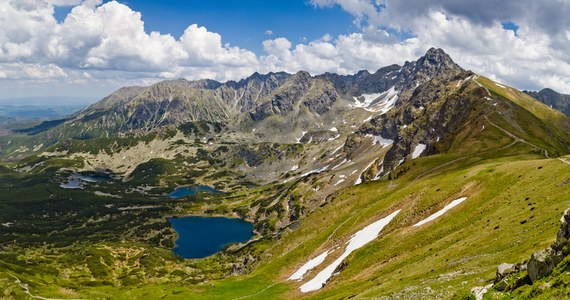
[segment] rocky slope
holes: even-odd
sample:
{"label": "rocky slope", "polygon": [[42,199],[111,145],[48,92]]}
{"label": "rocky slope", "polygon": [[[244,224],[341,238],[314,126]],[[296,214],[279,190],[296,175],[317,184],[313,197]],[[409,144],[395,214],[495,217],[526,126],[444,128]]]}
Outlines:
{"label": "rocky slope", "polygon": [[271,73],[264,75],[256,73],[247,78],[237,82],[233,81],[222,83],[211,80],[188,81],[183,79],[160,82],[148,87],[129,87],[121,89],[84,110],[60,127],[52,129],[52,133],[68,137],[92,137],[111,136],[130,131],[138,131],[149,132],[160,127],[194,121],[222,122],[235,129],[251,128],[252,124],[258,123],[272,117],[276,120],[285,118],[275,126],[287,126],[292,119],[296,124],[319,123],[326,123],[325,115],[328,111],[374,106],[374,99],[364,100],[392,90],[404,99],[418,86],[441,74],[451,71],[461,70],[446,53],[439,49],[430,49],[425,56],[414,62],[406,62],[403,67],[395,65],[383,68],[372,74],[366,71],[361,71],[355,75],[343,76],[330,73],[314,76],[302,71],[295,74],[279,73]]}
{"label": "rocky slope", "polygon": [[549,106],[562,112],[568,116],[570,116],[570,95],[562,94],[548,88],[546,88],[539,91],[524,91],[524,92]]}

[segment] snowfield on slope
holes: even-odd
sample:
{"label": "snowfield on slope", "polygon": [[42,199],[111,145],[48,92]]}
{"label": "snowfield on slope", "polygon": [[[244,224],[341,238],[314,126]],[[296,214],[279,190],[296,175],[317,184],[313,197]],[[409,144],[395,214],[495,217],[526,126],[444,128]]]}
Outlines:
{"label": "snowfield on slope", "polygon": [[416,159],[417,158],[425,151],[427,145],[419,143],[415,148],[412,154],[412,159]]}
{"label": "snowfield on slope", "polygon": [[326,258],[328,254],[334,251],[334,249],[332,250],[328,250],[314,258],[310,260],[302,266],[294,273],[287,279],[289,280],[301,280],[307,272],[321,264]]}
{"label": "snowfield on slope", "polygon": [[354,234],[348,242],[345,250],[343,254],[319,273],[312,279],[301,286],[299,291],[305,293],[321,289],[333,274],[336,269],[342,262],[346,258],[354,251],[362,247],[377,238],[382,229],[388,224],[389,224],[394,217],[396,217],[401,210],[397,210],[388,216],[373,223],[367,226]]}
{"label": "snowfield on slope", "polygon": [[431,215],[425,219],[413,225],[413,227],[418,227],[435,219],[441,216],[450,209],[458,205],[468,198],[467,197],[463,197],[453,201],[444,207],[444,208],[437,212]]}
{"label": "snowfield on slope", "polygon": [[[382,93],[364,94],[358,97],[354,97],[355,103],[351,106],[354,108],[362,108],[370,112],[379,112],[382,114],[384,114],[394,107],[399,97],[398,96],[399,92],[392,86],[390,89]],[[362,96],[364,98],[364,102],[360,102],[358,99]],[[378,99],[382,97],[379,101]]]}

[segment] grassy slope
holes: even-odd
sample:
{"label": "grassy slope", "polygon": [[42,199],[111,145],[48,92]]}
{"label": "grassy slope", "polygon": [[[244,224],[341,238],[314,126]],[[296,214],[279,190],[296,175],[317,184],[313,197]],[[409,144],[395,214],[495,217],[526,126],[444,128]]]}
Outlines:
{"label": "grassy slope", "polygon": [[[266,257],[252,274],[199,285],[175,283],[147,283],[124,287],[102,286],[95,287],[79,286],[72,287],[81,297],[117,297],[126,298],[151,297],[225,299],[247,295],[262,299],[268,296],[286,298],[302,296],[296,290],[299,284],[284,281],[294,270],[308,259],[348,239],[353,232],[399,208],[404,209],[375,241],[350,255],[346,269],[320,292],[308,296],[318,298],[337,298],[357,294],[364,297],[383,295],[408,289],[408,297],[428,286],[443,296],[449,296],[463,289],[479,285],[492,278],[497,264],[504,262],[517,262],[526,258],[533,252],[546,247],[555,235],[560,214],[570,203],[565,197],[570,193],[570,187],[561,183],[567,178],[570,167],[556,159],[544,160],[535,155],[507,156],[513,152],[531,151],[525,144],[517,144],[514,149],[505,149],[482,162],[464,161],[445,172],[411,183],[419,171],[409,173],[394,182],[383,181],[363,184],[340,193],[331,203],[322,207],[303,221],[299,228],[283,235],[283,239],[260,242],[255,247],[268,250]],[[411,229],[411,225],[429,215],[460,196],[469,196],[468,200],[442,217],[419,228]],[[37,275],[21,279],[31,284],[32,293],[44,296],[64,296],[64,290],[54,285],[49,286],[34,284]],[[414,161],[418,170],[425,164],[431,165],[434,156]],[[13,281],[3,273],[0,282]],[[306,278],[311,278],[317,272],[313,272]],[[323,265],[333,260],[333,255]],[[58,282],[54,279],[47,282]]]}
{"label": "grassy slope", "polygon": [[[495,96],[515,104],[500,103],[510,115],[493,114],[488,117],[491,122],[525,140],[517,142],[502,130],[487,123],[483,131],[480,123],[467,125],[453,141],[449,152],[409,161],[402,166],[414,166],[397,180],[366,183],[340,192],[332,201],[301,221],[298,229],[284,232],[279,239],[268,238],[250,246],[263,254],[256,270],[248,275],[207,282],[197,285],[175,280],[167,282],[140,282],[124,286],[105,285],[93,287],[66,282],[53,275],[45,275],[38,265],[28,265],[24,273],[0,271],[0,285],[6,285],[7,295],[18,298],[23,292],[9,275],[18,275],[21,280],[30,284],[31,292],[42,296],[65,297],[155,298],[230,299],[245,296],[249,299],[294,298],[303,296],[297,289],[301,283],[287,282],[286,278],[309,259],[333,247],[344,244],[355,231],[401,207],[402,211],[384,230],[379,238],[351,255],[341,273],[319,292],[304,295],[312,298],[373,297],[390,294],[411,297],[426,295],[448,297],[463,293],[472,287],[487,284],[493,277],[496,266],[502,262],[517,262],[528,258],[531,253],[544,248],[554,239],[560,215],[569,204],[570,187],[562,182],[568,179],[570,166],[556,159],[543,159],[543,154],[532,145],[546,149],[552,154],[567,153],[563,140],[570,140],[564,130],[567,118],[558,118],[556,113],[504,91],[491,81],[479,80]],[[438,219],[419,228],[410,226],[440,209],[446,204],[462,196],[469,196],[468,200]],[[145,272],[136,264],[142,257],[137,256],[125,270],[126,274]],[[321,269],[341,254],[342,248],[329,256]],[[128,247],[146,247],[145,253],[155,252],[151,247],[126,243]],[[256,197],[246,197],[239,205],[254,201]],[[318,269],[307,275],[308,280],[317,273]],[[192,263],[193,268],[201,265],[198,261]],[[167,267],[181,267],[174,262]],[[89,247],[96,248],[102,245],[97,243]],[[236,204],[227,201],[228,208]],[[520,122],[513,125],[512,118]]]}

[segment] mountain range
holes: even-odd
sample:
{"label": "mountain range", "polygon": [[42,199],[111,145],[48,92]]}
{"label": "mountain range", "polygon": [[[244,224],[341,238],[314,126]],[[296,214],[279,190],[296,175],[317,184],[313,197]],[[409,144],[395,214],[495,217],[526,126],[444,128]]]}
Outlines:
{"label": "mountain range", "polygon": [[[0,257],[0,283],[9,287],[10,296],[139,298],[147,297],[223,299],[244,298],[349,298],[353,297],[454,298],[469,297],[472,287],[487,286],[500,262],[518,262],[546,246],[556,233],[561,212],[566,208],[569,191],[570,118],[562,113],[567,97],[552,91],[522,92],[458,66],[444,50],[432,48],[416,61],[384,67],[375,72],[361,71],[353,75],[294,73],[256,73],[239,81],[169,80],[143,87],[125,87],[65,119],[54,120],[0,136],[0,193],[12,196],[1,198]],[[227,246],[220,252],[202,259],[182,259],[169,252],[178,237],[167,218],[190,215],[238,217],[252,223],[254,236],[248,242]],[[200,192],[181,199],[167,197],[173,189],[186,186],[206,186],[216,193]],[[518,295],[534,285],[521,283],[488,292]],[[547,288],[538,292],[548,297],[567,290]],[[53,261],[42,264],[48,255]]]}
{"label": "mountain range", "polygon": [[546,88],[537,92],[535,91],[523,91],[538,100],[549,106],[562,112],[568,116],[570,116],[570,95],[562,94],[548,88]]}

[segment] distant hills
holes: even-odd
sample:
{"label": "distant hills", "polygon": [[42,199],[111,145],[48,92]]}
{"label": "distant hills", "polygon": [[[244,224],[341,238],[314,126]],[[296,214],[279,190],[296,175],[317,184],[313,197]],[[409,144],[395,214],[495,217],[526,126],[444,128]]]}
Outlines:
{"label": "distant hills", "polygon": [[570,95],[562,94],[548,88],[545,88],[538,92],[534,91],[523,91],[526,93],[549,106],[562,112],[568,116],[570,116]]}
{"label": "distant hills", "polygon": [[77,112],[95,101],[95,98],[81,97],[27,97],[21,98],[0,99],[0,128],[25,127],[42,121],[56,119],[65,117]]}

